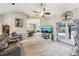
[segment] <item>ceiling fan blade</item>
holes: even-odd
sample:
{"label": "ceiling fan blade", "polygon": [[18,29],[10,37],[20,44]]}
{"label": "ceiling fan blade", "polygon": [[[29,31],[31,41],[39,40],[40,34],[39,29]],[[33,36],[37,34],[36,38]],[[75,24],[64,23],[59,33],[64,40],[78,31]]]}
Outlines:
{"label": "ceiling fan blade", "polygon": [[37,16],[39,16],[39,14],[34,15]]}
{"label": "ceiling fan blade", "polygon": [[46,11],[45,7],[44,9],[43,7],[43,11]]}
{"label": "ceiling fan blade", "polygon": [[50,13],[43,13],[46,15],[52,14]]}
{"label": "ceiling fan blade", "polygon": [[38,13],[40,12],[34,11],[32,12]]}

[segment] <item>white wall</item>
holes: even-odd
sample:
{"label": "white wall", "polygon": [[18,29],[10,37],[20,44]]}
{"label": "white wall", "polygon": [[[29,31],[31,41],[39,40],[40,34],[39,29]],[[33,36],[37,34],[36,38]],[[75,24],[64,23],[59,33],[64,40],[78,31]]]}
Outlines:
{"label": "white wall", "polygon": [[28,19],[26,22],[26,24],[33,23],[31,24],[36,24],[36,30],[40,30],[40,19]]}
{"label": "white wall", "polygon": [[[60,19],[61,15],[60,13],[60,15],[56,15],[55,17],[50,20],[47,21],[51,23],[48,24],[51,24],[53,26],[54,32],[53,31],[55,40],[57,39],[57,33],[56,28],[56,24],[58,21],[62,21],[61,17]],[[70,10],[73,12],[73,16],[71,20],[79,20],[79,8],[74,8],[76,9]],[[62,12],[62,11],[61,10],[61,12]]]}
{"label": "white wall", "polygon": [[[28,17],[24,14],[22,13],[7,13],[3,15],[3,16],[4,17],[0,16],[0,34],[2,32],[1,28],[1,24],[4,24],[10,25],[10,32],[16,31],[17,32],[21,33],[25,33],[26,29],[26,20],[30,20],[26,18]],[[53,30],[55,30],[53,32],[55,40],[56,40],[57,36],[56,38],[57,31],[56,33],[56,22],[61,21],[61,17],[60,19],[61,13],[60,15],[52,16],[52,18],[50,19],[40,19],[40,21],[41,25],[48,24],[52,26],[53,26]],[[24,24],[23,22],[24,27],[15,27],[15,18],[23,18],[24,20]],[[78,8],[71,10],[73,13],[73,18],[71,19],[78,19],[79,21],[79,8]],[[34,19],[29,19],[32,20]],[[62,11],[61,10],[61,12],[62,12]],[[35,18],[35,20],[36,20],[36,19]],[[4,23],[2,23],[2,22],[3,22]]]}
{"label": "white wall", "polygon": [[0,14],[0,35],[2,32],[2,16]]}
{"label": "white wall", "polygon": [[[3,24],[11,25],[10,26],[10,33],[14,31],[18,33],[25,33],[26,25],[27,16],[25,14],[21,13],[7,13],[3,15]],[[15,27],[15,18],[19,18],[23,19],[23,27]]]}
{"label": "white wall", "polygon": [[[53,26],[53,31],[55,41],[57,38],[57,33],[56,28],[56,24],[58,21],[62,21],[61,17],[60,19],[61,15],[62,14],[58,15],[57,15],[53,17],[52,15],[52,18],[46,19],[41,19],[41,25],[48,24],[52,26]],[[73,18],[70,20],[76,20],[74,19],[79,20],[79,8],[77,8],[70,11],[74,12],[73,13]],[[61,12],[62,12],[62,11],[61,10]]]}
{"label": "white wall", "polygon": [[76,8],[70,11],[74,12],[73,13],[73,18],[71,19],[75,19],[79,20],[79,8]]}

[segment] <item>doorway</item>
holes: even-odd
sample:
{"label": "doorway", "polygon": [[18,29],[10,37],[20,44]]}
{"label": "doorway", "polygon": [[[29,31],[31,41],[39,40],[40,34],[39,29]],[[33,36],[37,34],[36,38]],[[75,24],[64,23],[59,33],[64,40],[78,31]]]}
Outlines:
{"label": "doorway", "polygon": [[10,30],[10,26],[8,25],[2,25],[2,33],[7,33],[9,36]]}
{"label": "doorway", "polygon": [[74,39],[75,34],[76,36],[76,25],[74,21],[70,21],[66,22],[62,21],[61,22],[57,22],[56,24],[57,28],[57,40],[62,42],[74,45],[75,44]]}

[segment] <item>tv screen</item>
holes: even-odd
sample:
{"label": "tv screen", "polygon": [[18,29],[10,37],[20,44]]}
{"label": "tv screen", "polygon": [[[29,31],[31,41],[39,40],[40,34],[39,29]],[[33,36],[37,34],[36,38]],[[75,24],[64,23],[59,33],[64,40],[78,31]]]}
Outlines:
{"label": "tv screen", "polygon": [[52,27],[50,26],[44,26],[42,27],[41,28],[41,32],[44,33],[52,33]]}

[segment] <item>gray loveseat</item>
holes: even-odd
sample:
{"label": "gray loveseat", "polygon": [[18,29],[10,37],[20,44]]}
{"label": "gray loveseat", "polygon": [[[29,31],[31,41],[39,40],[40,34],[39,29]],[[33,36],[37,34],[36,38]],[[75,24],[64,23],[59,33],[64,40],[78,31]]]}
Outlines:
{"label": "gray loveseat", "polygon": [[8,34],[3,33],[5,34],[0,35],[0,50],[2,50],[8,47],[8,42],[9,38]]}

